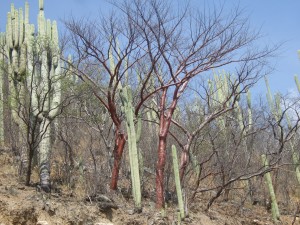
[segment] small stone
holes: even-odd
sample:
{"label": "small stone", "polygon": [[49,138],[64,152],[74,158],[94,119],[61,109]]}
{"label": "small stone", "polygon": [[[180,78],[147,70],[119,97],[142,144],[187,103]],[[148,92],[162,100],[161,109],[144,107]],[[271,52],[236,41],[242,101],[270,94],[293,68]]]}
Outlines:
{"label": "small stone", "polygon": [[131,210],[127,210],[127,212],[129,215],[133,215],[135,213],[134,209],[129,209]]}
{"label": "small stone", "polygon": [[93,224],[95,225],[114,225],[111,223],[105,223],[102,222],[98,223]]}
{"label": "small stone", "polygon": [[38,221],[36,225],[48,225],[50,224],[46,221]]}

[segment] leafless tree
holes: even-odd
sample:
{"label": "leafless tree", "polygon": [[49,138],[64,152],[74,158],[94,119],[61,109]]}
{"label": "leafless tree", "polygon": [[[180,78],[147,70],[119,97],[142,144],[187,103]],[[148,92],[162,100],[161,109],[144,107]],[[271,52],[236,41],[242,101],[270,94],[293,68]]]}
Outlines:
{"label": "leafless tree", "polygon": [[[161,1],[157,0],[147,1],[134,0],[115,4],[118,13],[106,19],[101,17],[100,22],[93,22],[84,20],[76,21],[72,19],[65,24],[71,32],[71,39],[77,54],[77,67],[78,75],[84,80],[89,82],[100,102],[108,110],[115,125],[115,147],[114,151],[115,161],[111,185],[112,189],[116,188],[119,166],[125,142],[125,134],[121,127],[122,118],[118,112],[117,95],[118,85],[126,83],[125,73],[129,72],[132,80],[138,75],[139,81],[135,81],[137,93],[135,108],[135,114],[138,115],[144,104],[151,96],[157,95],[159,111],[159,139],[157,155],[156,182],[157,208],[164,207],[164,169],[166,161],[166,145],[173,114],[176,108],[178,101],[192,79],[214,68],[218,68],[230,64],[235,67],[237,76],[233,88],[238,83],[242,83],[246,87],[256,82],[263,74],[267,58],[272,56],[276,47],[259,49],[254,45],[260,34],[249,28],[247,20],[239,9],[234,9],[225,16],[222,9],[214,8],[205,12],[193,11],[187,6],[181,10],[175,10],[170,1]],[[101,76],[102,86],[96,83],[94,79],[97,75]],[[110,61],[112,57],[115,61],[114,71]],[[89,69],[91,65],[95,65],[93,71]]]}
{"label": "leafless tree", "polygon": [[153,65],[153,74],[156,92],[159,96],[158,104],[159,110],[159,131],[158,158],[156,172],[156,185],[157,205],[158,209],[164,206],[164,189],[163,185],[164,177],[164,170],[166,159],[166,148],[167,138],[172,121],[172,117],[176,108],[178,101],[192,79],[214,68],[218,68],[230,64],[236,68],[237,77],[234,83],[242,83],[244,87],[258,80],[263,74],[263,67],[266,66],[266,59],[271,56],[276,48],[270,48],[258,49],[255,44],[259,37],[259,33],[254,31],[249,28],[247,20],[243,17],[242,12],[238,9],[234,9],[226,16],[221,9],[214,8],[205,12],[193,11],[187,6],[178,14],[174,13],[174,9],[169,1],[139,1],[128,1],[118,7],[131,18],[131,22],[139,32],[147,44],[147,56],[149,61],[149,65]]}

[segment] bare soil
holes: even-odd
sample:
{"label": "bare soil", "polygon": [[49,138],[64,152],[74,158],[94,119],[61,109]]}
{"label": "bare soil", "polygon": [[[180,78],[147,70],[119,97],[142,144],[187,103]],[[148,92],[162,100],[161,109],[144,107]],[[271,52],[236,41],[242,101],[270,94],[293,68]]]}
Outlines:
{"label": "bare soil", "polygon": [[[92,225],[96,224],[133,225],[178,224],[177,209],[175,204],[168,206],[164,217],[156,210],[153,200],[145,199],[143,203],[143,211],[139,213],[135,212],[132,207],[133,205],[132,200],[125,199],[121,193],[115,192],[105,195],[80,197],[68,190],[62,188],[58,188],[50,194],[44,193],[39,190],[35,184],[31,187],[25,186],[18,178],[16,165],[8,150],[0,150],[0,225],[23,225],[46,224],[52,225],[56,224],[69,225]],[[250,224],[265,225],[273,224],[271,218],[271,213],[261,206],[248,206],[239,204],[234,202],[216,202],[208,212],[204,211],[206,199],[199,197],[189,206],[189,216],[180,224],[203,225],[246,225]],[[291,213],[284,213],[281,224],[299,224],[300,219]]]}

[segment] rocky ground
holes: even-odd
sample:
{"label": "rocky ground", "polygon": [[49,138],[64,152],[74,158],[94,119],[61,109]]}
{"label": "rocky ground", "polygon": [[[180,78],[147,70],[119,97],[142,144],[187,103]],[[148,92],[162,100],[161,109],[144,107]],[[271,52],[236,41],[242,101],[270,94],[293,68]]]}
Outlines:
{"label": "rocky ground", "polygon": [[[82,197],[75,196],[71,191],[55,191],[50,194],[40,192],[37,186],[27,187],[19,181],[16,172],[16,168],[12,158],[7,151],[2,150],[0,153],[0,225],[33,225],[37,224],[44,225],[60,224],[65,225],[99,225],[110,224],[119,225],[166,224],[178,224],[176,205],[169,206],[164,217],[160,212],[156,211],[154,206],[154,202],[149,199],[143,202],[144,205],[142,213],[135,212],[132,208],[132,203],[124,198],[121,193],[109,193],[106,195],[98,195]],[[232,202],[217,202],[208,212],[204,212],[204,205],[199,197],[190,206],[189,216],[180,224],[203,225],[244,225],[251,224],[264,225],[273,224],[269,212],[260,206],[254,206],[248,207]],[[297,215],[282,215],[282,224],[300,224],[300,221]]]}

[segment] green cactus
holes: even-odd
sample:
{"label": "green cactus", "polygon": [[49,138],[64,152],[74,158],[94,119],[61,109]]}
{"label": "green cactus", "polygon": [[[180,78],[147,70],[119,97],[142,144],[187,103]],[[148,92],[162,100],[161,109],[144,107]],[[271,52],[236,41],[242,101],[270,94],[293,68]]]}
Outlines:
{"label": "green cactus", "polygon": [[176,188],[177,195],[178,201],[178,205],[180,213],[180,216],[182,220],[185,217],[184,204],[183,198],[181,185],[180,180],[179,169],[179,165],[177,155],[177,151],[175,146],[173,144],[172,147],[172,154],[173,162],[174,176]]}
{"label": "green cactus", "polygon": [[[19,106],[25,104],[18,104],[26,101],[24,87],[20,83],[24,80],[26,65],[26,39],[24,33],[24,29],[26,29],[26,24],[24,24],[23,15],[22,9],[18,10],[15,9],[13,4],[11,4],[11,11],[7,15],[7,19],[5,37],[5,54],[8,60],[8,74],[10,81],[10,102],[12,110],[12,116],[19,129],[19,133],[25,134],[27,130],[26,125],[23,120],[19,116]],[[20,156],[21,154],[21,168],[28,168],[28,156],[26,148],[21,147]],[[19,135],[20,143],[22,135]]]}
{"label": "green cactus", "polygon": [[[61,93],[61,64],[58,37],[57,26],[55,21],[46,20],[44,14],[44,4],[43,0],[39,0],[38,31],[36,35],[34,25],[29,24],[29,6],[27,1],[25,5],[25,16],[22,9],[16,10],[12,3],[11,10],[8,14],[7,18],[6,33],[6,49],[8,57],[9,71],[12,80],[10,89],[12,94],[11,106],[13,109],[13,117],[19,126],[22,133],[30,132],[36,136],[35,139],[39,146],[33,146],[30,152],[31,158],[35,149],[39,150],[41,188],[49,189],[50,185],[50,168],[49,157],[51,146],[50,138],[51,128],[50,123],[56,117],[60,111]],[[17,110],[23,107],[28,107],[30,114],[30,122],[25,125],[20,118]],[[31,162],[29,161],[28,170],[31,174]],[[32,127],[34,123],[36,127]],[[34,132],[29,131],[33,129]]]}
{"label": "green cactus", "polygon": [[[272,210],[272,214],[274,222],[278,222],[279,219],[280,221],[280,215],[278,206],[272,182],[272,180],[270,172],[265,173],[265,177],[269,192],[271,200]],[[272,96],[270,87],[267,79],[265,76],[265,81],[267,89],[267,98],[269,106],[277,122],[281,114],[280,101],[279,95],[275,95],[275,101]],[[269,168],[269,163],[265,154],[262,154],[261,157],[263,162],[263,166],[267,169]]]}
{"label": "green cactus", "polygon": [[252,130],[251,129],[253,123],[252,114],[252,108],[251,97],[251,93],[248,89],[247,94],[247,101],[248,111],[247,109],[248,113],[248,130]]}
{"label": "green cactus", "polygon": [[131,173],[132,187],[132,191],[136,209],[140,209],[141,207],[141,187],[140,176],[139,157],[141,157],[138,152],[137,145],[137,143],[140,137],[141,125],[139,121],[138,125],[139,123],[137,132],[135,129],[134,120],[134,115],[132,103],[132,96],[130,86],[129,86],[122,88],[120,91],[122,103],[126,118],[126,125],[128,137],[129,154]]}
{"label": "green cactus", "polygon": [[[5,77],[4,79],[5,73],[4,68],[5,62],[5,58],[4,54],[0,54],[0,146],[3,146],[4,144],[4,105],[5,100],[4,97],[4,85]],[[0,33],[0,48],[3,48],[5,45],[5,35],[4,33]]]}
{"label": "green cactus", "polygon": [[[137,130],[135,129],[134,120],[134,112],[132,94],[130,86],[123,87],[120,81],[117,87],[120,94],[121,103],[122,103],[121,109],[125,113],[126,123],[126,127],[128,139],[129,156],[131,175],[132,188],[132,192],[135,204],[135,208],[139,211],[141,208],[141,188],[140,173],[141,167],[139,163],[139,158],[142,162],[142,154],[138,151],[137,144],[140,138],[141,132],[141,118],[137,118],[138,120],[137,126],[138,124]],[[109,49],[109,57],[110,69],[111,73],[115,73],[115,64],[112,49]],[[127,70],[125,74],[126,81],[128,79],[129,75]],[[118,55],[120,55],[120,49],[118,49]],[[125,66],[127,66],[127,62],[125,60]],[[142,169],[143,171],[143,164]]]}
{"label": "green cactus", "polygon": [[56,21],[51,22],[50,20],[46,20],[44,16],[44,5],[43,0],[39,0],[39,5],[38,28],[37,47],[41,55],[40,61],[41,67],[40,71],[35,71],[34,80],[35,84],[39,82],[38,88],[40,88],[40,95],[44,100],[44,105],[37,101],[33,101],[33,112],[35,116],[41,120],[41,129],[40,127],[41,140],[39,146],[40,179],[41,187],[47,190],[50,186],[50,159],[51,143],[50,139],[51,129],[50,122],[57,116],[60,111],[61,93],[61,65],[58,38],[58,34]]}
{"label": "green cactus", "polygon": [[[278,94],[275,95],[275,103],[272,97],[271,92],[267,78],[265,78],[265,80],[267,88],[267,96],[268,102],[276,120],[279,120],[281,114],[283,113],[281,108],[280,105],[280,95]],[[299,184],[300,184],[300,171],[299,160],[299,156],[295,150],[294,151],[294,146],[292,142],[293,139],[289,142],[292,154],[292,159],[295,166],[296,177]],[[285,116],[289,130],[290,129],[291,131],[292,127],[291,122],[287,112],[286,111]],[[298,89],[298,90],[300,94],[300,84],[297,75],[294,76],[294,77],[296,85]]]}
{"label": "green cactus", "polygon": [[[294,77],[297,88],[299,93],[300,93],[300,83],[297,75],[294,76]],[[299,50],[299,52],[300,52],[300,51]]]}
{"label": "green cactus", "polygon": [[[299,184],[300,184],[300,167],[299,158],[299,154],[295,151],[293,143],[290,140],[290,146],[292,153],[292,159],[295,166],[296,177]],[[300,93],[300,85],[297,74],[294,77],[297,88],[299,93]],[[288,115],[289,114],[286,114],[286,118],[289,129],[293,128],[292,127],[290,119]]]}
{"label": "green cactus", "polygon": [[[276,198],[275,192],[273,187],[272,180],[270,172],[268,172],[264,175],[265,177],[266,183],[268,187],[269,193],[270,194],[272,215],[273,219],[275,223],[279,221],[280,221],[280,214]],[[269,163],[265,154],[262,154],[261,156],[264,168],[267,170],[269,169]]]}

